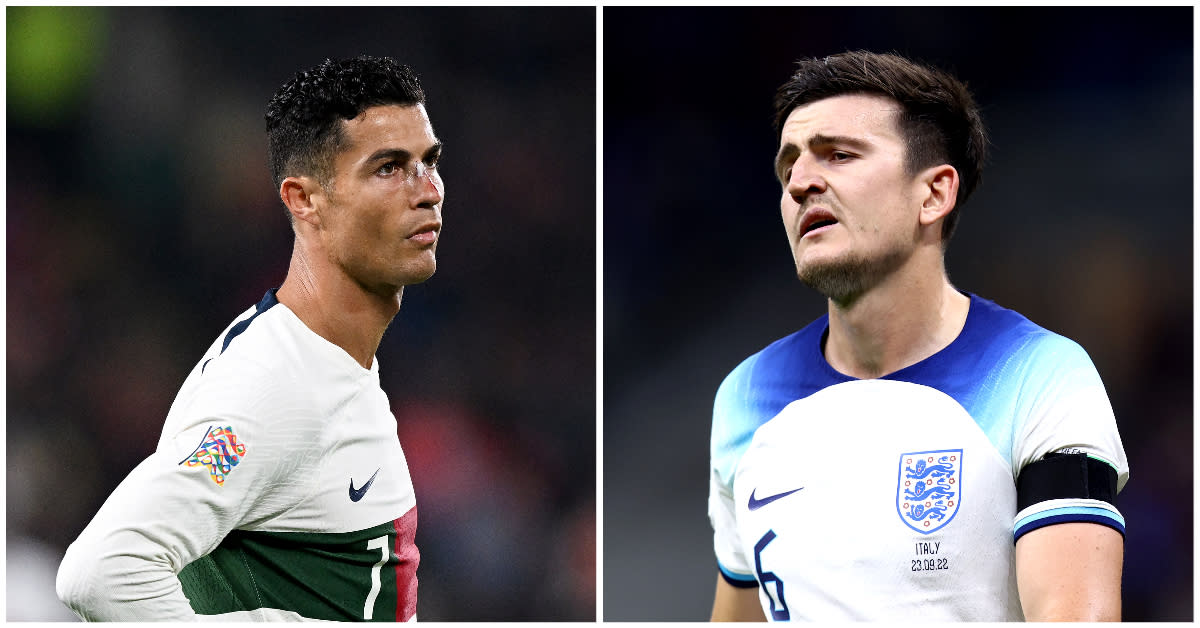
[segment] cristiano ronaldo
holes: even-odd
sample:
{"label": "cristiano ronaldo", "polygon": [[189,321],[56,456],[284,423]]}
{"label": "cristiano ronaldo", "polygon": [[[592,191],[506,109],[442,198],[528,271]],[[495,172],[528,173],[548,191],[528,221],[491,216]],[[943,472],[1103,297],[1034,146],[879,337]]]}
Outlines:
{"label": "cristiano ronaldo", "polygon": [[435,271],[435,250],[441,233],[444,186],[437,168],[442,149],[425,110],[423,90],[413,70],[388,58],[362,57],[340,61],[329,60],[297,75],[278,90],[267,107],[266,123],[273,180],[294,230],[294,248],[285,281],[236,318],[218,337],[185,380],[167,416],[157,449],[124,479],[66,553],[57,576],[59,597],[85,620],[126,621],[214,619],[224,621],[269,620],[408,621],[416,618],[418,552],[415,542],[417,511],[412,482],[374,354],[388,325],[399,310],[404,287],[427,280]]}

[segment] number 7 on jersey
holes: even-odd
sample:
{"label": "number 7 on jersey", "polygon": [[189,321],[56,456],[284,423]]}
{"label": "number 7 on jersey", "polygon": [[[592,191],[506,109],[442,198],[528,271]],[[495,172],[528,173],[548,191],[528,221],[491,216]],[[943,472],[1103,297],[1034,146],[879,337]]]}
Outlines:
{"label": "number 7 on jersey", "polygon": [[380,573],[381,567],[388,561],[389,555],[389,544],[387,535],[369,540],[367,546],[368,550],[377,549],[381,550],[381,559],[372,567],[371,574],[371,588],[365,601],[363,615],[365,620],[369,620],[373,619],[373,607],[381,588]]}

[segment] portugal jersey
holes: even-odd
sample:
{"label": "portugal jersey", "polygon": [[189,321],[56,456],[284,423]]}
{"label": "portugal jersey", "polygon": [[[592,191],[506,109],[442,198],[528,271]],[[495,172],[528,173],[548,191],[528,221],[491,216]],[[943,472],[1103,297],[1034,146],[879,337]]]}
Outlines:
{"label": "portugal jersey", "polygon": [[284,619],[404,621],[415,619],[418,554],[414,541],[418,515],[411,480],[387,397],[379,386],[378,359],[366,370],[347,353],[309,329],[270,292],[226,329],[188,376],[170,410],[156,451],[121,483],[67,553],[59,572],[58,593],[84,619],[137,621],[195,619],[244,620]]}
{"label": "portugal jersey", "polygon": [[952,344],[925,360],[879,379],[859,380],[836,372],[823,357],[828,316],[752,355],[729,374],[717,392],[713,418],[709,510],[720,573],[733,586],[757,587],[765,616],[774,620],[860,620],[999,621],[1023,619],[1015,578],[1014,543],[1020,535],[1044,525],[1072,521],[1100,523],[1124,533],[1124,520],[1111,500],[1128,478],[1128,467],[1109,400],[1092,362],[1080,346],[984,299],[972,295],[965,326]]}

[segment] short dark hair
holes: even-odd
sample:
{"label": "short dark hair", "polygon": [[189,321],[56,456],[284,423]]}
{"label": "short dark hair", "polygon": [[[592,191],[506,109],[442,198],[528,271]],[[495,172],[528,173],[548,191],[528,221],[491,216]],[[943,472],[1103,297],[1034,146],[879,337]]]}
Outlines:
{"label": "short dark hair", "polygon": [[361,55],[352,59],[335,61],[328,58],[315,67],[298,73],[278,90],[268,103],[265,116],[268,139],[268,158],[273,181],[277,189],[287,176],[313,175],[324,185],[331,183],[333,158],[344,146],[345,141],[341,121],[355,118],[367,108],[380,105],[414,106],[425,102],[425,95],[418,78],[411,68],[390,58]]}
{"label": "short dark hair", "polygon": [[949,240],[957,223],[959,210],[980,182],[987,149],[987,137],[979,109],[965,84],[942,70],[893,54],[854,51],[826,57],[799,60],[794,75],[777,90],[775,102],[775,128],[778,141],[783,123],[796,107],[835,96],[860,93],[884,95],[902,106],[898,122],[906,143],[906,166],[910,173],[946,162],[956,169],[960,178],[955,210],[945,217],[942,230],[943,242]]}

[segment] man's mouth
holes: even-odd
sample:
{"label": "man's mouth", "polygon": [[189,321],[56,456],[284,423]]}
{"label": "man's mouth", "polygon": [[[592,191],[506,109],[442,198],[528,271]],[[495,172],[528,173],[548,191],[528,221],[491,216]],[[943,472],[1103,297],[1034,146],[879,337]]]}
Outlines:
{"label": "man's mouth", "polygon": [[429,231],[423,231],[409,236],[408,239],[419,244],[430,244],[436,241],[438,235],[436,231],[431,230]]}
{"label": "man's mouth", "polygon": [[807,234],[823,227],[832,225],[837,224],[837,220],[821,220],[811,224],[805,229],[804,234]]}
{"label": "man's mouth", "polygon": [[406,238],[418,244],[431,244],[437,241],[441,226],[441,223],[431,223],[421,226]]}
{"label": "man's mouth", "polygon": [[805,212],[802,218],[800,228],[801,238],[813,232],[838,223],[837,219],[828,210],[821,208],[814,208]]}

